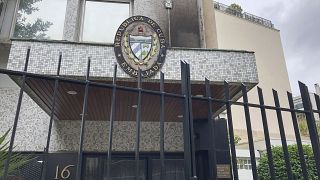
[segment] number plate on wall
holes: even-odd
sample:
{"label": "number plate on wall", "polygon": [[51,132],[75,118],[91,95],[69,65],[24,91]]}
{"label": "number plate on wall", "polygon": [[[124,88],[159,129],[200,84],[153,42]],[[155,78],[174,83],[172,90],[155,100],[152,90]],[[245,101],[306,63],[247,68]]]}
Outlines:
{"label": "number plate on wall", "polygon": [[50,180],[71,180],[76,178],[76,170],[77,158],[77,154],[73,153],[53,153],[48,155],[48,160],[47,175],[47,179]]}

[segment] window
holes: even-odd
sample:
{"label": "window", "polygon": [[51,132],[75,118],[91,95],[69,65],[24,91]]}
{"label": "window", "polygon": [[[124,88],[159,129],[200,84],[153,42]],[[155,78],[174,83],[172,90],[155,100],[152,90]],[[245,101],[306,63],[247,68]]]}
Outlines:
{"label": "window", "polygon": [[238,157],[237,162],[238,169],[243,169],[250,170],[252,169],[251,160],[248,158],[239,158]]}
{"label": "window", "polygon": [[130,3],[119,2],[95,1],[86,1],[85,5],[84,20],[83,26],[82,41],[89,42],[113,43],[114,37],[117,29],[123,21],[129,17],[130,11]]}
{"label": "window", "polygon": [[19,38],[38,39],[52,39],[61,40],[63,37],[63,32],[67,1],[68,0],[20,0],[19,9],[17,15],[17,21],[16,23],[13,37]]}
{"label": "window", "polygon": [[294,105],[295,107],[293,108],[298,109],[303,109],[303,104],[304,103],[300,102]]}

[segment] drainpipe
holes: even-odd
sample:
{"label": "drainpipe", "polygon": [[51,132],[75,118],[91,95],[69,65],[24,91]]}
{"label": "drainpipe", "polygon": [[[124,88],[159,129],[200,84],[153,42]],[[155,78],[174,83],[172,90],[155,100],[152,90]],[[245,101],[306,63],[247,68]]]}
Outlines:
{"label": "drainpipe", "polygon": [[171,25],[170,16],[170,12],[172,8],[172,0],[166,0],[165,3],[165,8],[167,9],[167,13],[168,27],[168,46],[171,47]]}

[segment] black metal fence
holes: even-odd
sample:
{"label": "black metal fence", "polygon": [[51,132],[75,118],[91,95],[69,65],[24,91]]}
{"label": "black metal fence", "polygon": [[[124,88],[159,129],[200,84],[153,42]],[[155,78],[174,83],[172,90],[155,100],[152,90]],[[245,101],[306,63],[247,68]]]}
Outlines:
{"label": "black metal fence", "polygon": [[[259,104],[248,103],[247,88],[243,83],[241,87],[243,102],[236,101],[231,101],[229,83],[225,81],[223,86],[224,92],[224,99],[215,99],[212,94],[215,90],[211,88],[209,79],[204,79],[205,96],[201,97],[191,95],[190,66],[185,62],[181,62],[181,94],[168,93],[164,91],[165,82],[164,73],[160,74],[160,87],[159,91],[141,89],[143,81],[140,69],[136,88],[121,86],[117,85],[117,64],[114,68],[113,84],[98,83],[90,80],[90,57],[88,60],[86,78],[85,80],[77,80],[61,77],[60,72],[62,57],[60,52],[58,66],[56,76],[51,76],[28,73],[27,71],[30,53],[30,49],[28,49],[25,63],[24,72],[1,69],[0,73],[9,75],[22,77],[21,86],[12,132],[11,139],[8,151],[9,155],[5,162],[4,179],[8,179],[8,171],[10,164],[10,159],[12,156],[22,99],[26,86],[26,79],[29,77],[55,81],[53,92],[49,127],[46,146],[44,152],[44,157],[48,154],[49,147],[56,100],[56,92],[61,82],[85,85],[81,124],[80,143],[78,151],[78,158],[76,175],[76,179],[80,180],[82,176],[83,150],[84,127],[86,126],[86,114],[88,110],[88,92],[91,87],[98,87],[112,89],[111,107],[108,146],[108,150],[105,155],[107,156],[107,176],[110,176],[110,166],[113,155],[113,136],[116,106],[116,92],[119,90],[137,93],[136,124],[135,150],[134,154],[135,158],[135,178],[139,179],[140,148],[141,98],[142,94],[152,94],[160,97],[160,153],[160,179],[166,179],[164,174],[166,156],[164,146],[165,97],[174,97],[182,100],[184,112],[183,117],[184,157],[184,171],[185,179],[198,179],[196,157],[195,158],[194,126],[192,104],[194,100],[199,100],[207,103],[208,119],[212,126],[216,126],[213,117],[213,104],[221,104],[225,109],[227,114],[228,132],[230,139],[231,175],[231,179],[239,179],[234,135],[233,120],[231,106],[239,106],[243,107],[246,123],[249,148],[252,167],[252,174],[254,179],[259,179],[257,169],[253,133],[251,122],[250,108],[256,108],[260,110],[263,128],[270,175],[272,180],[276,180],[276,175],[269,132],[267,109],[276,112],[286,167],[287,179],[294,179],[289,155],[282,113],[287,112],[291,113],[292,121],[299,153],[300,163],[304,179],[309,179],[297,120],[296,113],[301,113],[305,114],[307,122],[318,176],[320,176],[320,148],[314,113],[320,114],[320,99],[318,95],[315,95],[317,106],[317,110],[312,109],[308,88],[303,83],[299,82],[304,110],[300,110],[294,109],[293,99],[292,94],[288,91],[287,95],[290,107],[286,108],[281,107],[277,91],[273,89],[274,106],[265,105],[262,89],[258,87]],[[215,152],[213,152],[212,159],[213,166],[211,179],[216,179],[217,175],[216,160]],[[45,157],[42,171],[42,179],[45,179],[46,169],[48,161]],[[211,147],[215,150],[215,142],[212,142]],[[213,132],[210,136],[216,136]]]}

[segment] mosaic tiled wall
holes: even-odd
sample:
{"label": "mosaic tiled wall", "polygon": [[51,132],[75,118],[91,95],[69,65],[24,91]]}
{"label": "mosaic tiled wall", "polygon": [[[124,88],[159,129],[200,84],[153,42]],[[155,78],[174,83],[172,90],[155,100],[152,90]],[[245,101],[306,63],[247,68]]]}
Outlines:
{"label": "mosaic tiled wall", "polygon": [[[42,151],[45,146],[48,131],[49,117],[28,95],[24,94],[15,142],[15,151]],[[80,120],[78,121],[55,121],[53,127],[50,151],[77,151],[79,146],[80,124]],[[84,150],[89,151],[106,151],[107,147],[108,137],[109,122],[95,121],[87,121],[85,131]],[[0,134],[2,134],[6,131],[11,128],[13,124],[18,97],[19,89],[13,88],[0,88],[0,97],[1,101],[0,106]],[[118,151],[134,151],[135,133],[135,122],[127,122],[129,121],[119,122],[115,121],[114,129],[113,150]],[[159,151],[159,138],[160,132],[159,127],[159,123],[151,122],[141,122],[141,142],[140,147],[141,151]],[[165,123],[165,149],[172,152],[183,151],[182,123]]]}
{"label": "mosaic tiled wall", "polygon": [[[112,77],[113,73],[113,65],[116,61],[114,54],[113,47],[104,45],[94,45],[74,43],[48,42],[30,41],[18,41],[14,40],[12,44],[8,65],[8,69],[17,70],[23,70],[27,47],[32,46],[29,68],[29,72],[44,74],[55,74],[58,62],[58,57],[59,51],[63,52],[63,57],[61,73],[65,75],[84,76],[86,71],[87,58],[91,56],[91,76],[102,77]],[[166,79],[175,80],[180,80],[180,61],[186,61],[190,63],[191,73],[191,80],[196,81],[203,81],[205,77],[212,81],[222,81],[226,80],[230,82],[239,82],[258,83],[258,78],[256,64],[254,53],[241,51],[208,50],[198,49],[168,49],[167,54],[166,61],[161,70],[165,73]],[[127,74],[119,67],[118,77],[128,78]],[[159,72],[154,78],[159,79]]]}

